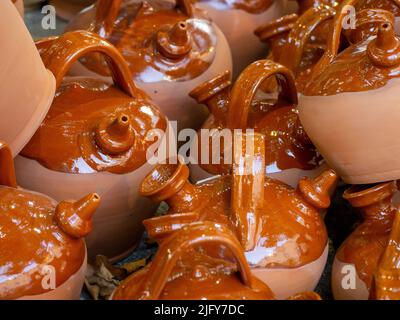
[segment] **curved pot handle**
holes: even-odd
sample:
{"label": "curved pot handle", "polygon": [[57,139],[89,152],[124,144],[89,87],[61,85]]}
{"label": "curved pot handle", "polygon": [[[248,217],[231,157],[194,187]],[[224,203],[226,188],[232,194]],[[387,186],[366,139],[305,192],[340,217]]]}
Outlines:
{"label": "curved pot handle", "polygon": [[277,61],[278,62],[292,70],[295,75],[297,74],[301,59],[307,43],[313,31],[326,20],[333,18],[336,12],[334,9],[326,5],[322,5],[317,7],[311,7],[301,15],[288,35],[287,42],[282,50],[282,54]]}
{"label": "curved pot handle", "polygon": [[134,84],[128,65],[118,50],[112,45],[95,34],[87,31],[72,31],[64,34],[52,40],[52,44],[42,41],[43,46],[47,46],[47,50],[43,50],[41,56],[46,68],[50,70],[54,75],[56,79],[56,87],[59,88],[65,75],[66,75],[69,69],[77,60],[90,53],[99,53],[105,56],[105,60],[110,69],[114,83],[129,96],[145,95]]}
{"label": "curved pot handle", "polygon": [[345,10],[348,6],[353,7],[359,0],[344,0],[338,9],[333,22],[333,26],[328,37],[327,46],[325,51],[322,57],[314,67],[312,71],[311,79],[313,79],[321,74],[333,60],[337,56],[340,44],[343,23],[348,14],[348,10]]}
{"label": "curved pot handle", "polygon": [[242,72],[232,88],[231,97],[228,107],[229,108],[228,112],[227,127],[231,129],[245,129],[247,125],[248,116],[253,99],[260,86],[268,79],[273,76],[276,76],[277,83],[281,88],[278,99],[284,99],[290,103],[297,105],[297,92],[293,73],[287,68],[275,62],[268,60],[259,60],[251,64]]}
{"label": "curved pot handle", "polygon": [[146,276],[143,288],[145,295],[141,298],[154,300],[159,298],[178,259],[191,247],[202,244],[217,244],[226,246],[230,250],[237,262],[243,283],[250,288],[253,288],[253,280],[250,268],[247,262],[240,244],[229,228],[223,225],[210,222],[202,222],[188,225],[169,237],[161,244],[157,253],[151,264]]}
{"label": "curved pot handle", "polygon": [[5,142],[0,141],[0,185],[1,185],[7,186],[13,188],[17,188],[16,173],[15,175],[14,161],[11,150]]}

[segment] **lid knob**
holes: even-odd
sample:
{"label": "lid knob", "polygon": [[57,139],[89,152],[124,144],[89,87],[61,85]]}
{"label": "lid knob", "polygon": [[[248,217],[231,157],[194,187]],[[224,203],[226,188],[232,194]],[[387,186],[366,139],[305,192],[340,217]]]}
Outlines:
{"label": "lid knob", "polygon": [[157,48],[161,54],[168,58],[173,59],[180,59],[190,52],[192,48],[191,38],[187,28],[187,24],[184,20],[176,24],[168,31],[159,31],[157,35]]}
{"label": "lid knob", "polygon": [[302,195],[306,198],[307,202],[314,206],[315,208],[320,209],[324,209],[330,207],[330,191],[332,187],[337,183],[338,177],[335,171],[331,169],[325,171],[316,178],[312,179],[305,177],[300,180],[298,188]]}
{"label": "lid knob", "polygon": [[112,155],[115,155],[123,153],[127,151],[134,145],[135,139],[135,135],[134,130],[130,122],[129,116],[123,114],[111,120],[108,118],[103,121],[97,126],[95,136],[96,144],[105,152]]}
{"label": "lid knob", "polygon": [[377,37],[369,43],[367,51],[368,56],[372,63],[377,66],[386,67],[392,67],[400,64],[400,39],[396,37],[394,29],[392,23],[386,22],[380,25],[378,32]]}
{"label": "lid knob", "polygon": [[80,200],[75,202],[69,201],[63,201],[58,204],[55,211],[55,218],[59,226],[64,232],[73,237],[78,238],[83,238],[91,232],[92,228],[92,217],[98,207],[100,203],[100,195],[93,193],[86,196]]}

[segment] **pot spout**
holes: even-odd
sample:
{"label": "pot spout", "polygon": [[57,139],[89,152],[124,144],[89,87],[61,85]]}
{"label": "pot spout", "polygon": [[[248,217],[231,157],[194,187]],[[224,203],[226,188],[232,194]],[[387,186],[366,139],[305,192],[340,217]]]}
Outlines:
{"label": "pot spout", "polygon": [[98,207],[100,203],[100,196],[94,193],[86,196],[80,200],[75,202],[69,201],[64,201],[60,202],[56,208],[55,213],[55,218],[59,226],[64,232],[73,237],[78,238],[82,238],[89,234],[92,230],[92,217]]}
{"label": "pot spout", "polygon": [[261,216],[263,208],[264,198],[265,166],[265,138],[262,134],[252,132],[237,136],[235,134],[234,149],[233,180],[231,200],[232,212],[231,220],[236,229],[239,240],[246,251],[253,250],[256,246],[261,226]]}
{"label": "pot spout", "polygon": [[17,184],[15,172],[13,156],[11,151],[7,144],[1,141],[0,142],[0,185],[8,186],[9,187],[13,188],[17,188]]}

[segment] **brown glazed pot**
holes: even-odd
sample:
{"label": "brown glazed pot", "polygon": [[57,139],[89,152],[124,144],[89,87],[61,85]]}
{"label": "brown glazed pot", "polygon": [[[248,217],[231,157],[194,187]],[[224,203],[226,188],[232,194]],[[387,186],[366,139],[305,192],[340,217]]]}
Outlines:
{"label": "brown glazed pot", "polygon": [[10,149],[4,143],[0,141],[0,223],[1,229],[0,254],[0,299],[78,299],[84,282],[84,275],[86,268],[86,247],[83,239],[92,229],[92,216],[99,204],[100,198],[97,194],[90,194],[76,202],[70,201],[63,201],[59,203],[47,196],[18,187],[14,170],[13,160]]}
{"label": "brown glazed pot", "polygon": [[[178,299],[203,300],[274,300],[274,294],[268,286],[252,275],[240,244],[233,233],[226,226],[209,222],[202,222],[187,225],[164,241],[161,245],[153,261],[143,269],[127,278],[122,283],[115,291],[112,298],[116,300],[135,300],[139,299],[152,300]],[[218,259],[209,256],[207,251],[200,251],[198,246],[218,246],[222,246],[231,256]],[[321,300],[318,295],[310,292],[297,295],[289,299],[296,300]]]}
{"label": "brown glazed pot", "polygon": [[[343,20],[347,13],[337,13],[327,48],[323,56],[313,70],[312,79],[299,98],[299,117],[306,132],[326,161],[347,183],[356,184],[373,183],[398,179],[400,175],[400,162],[398,152],[400,146],[397,137],[398,118],[397,106],[400,102],[398,95],[400,62],[400,38],[394,35],[393,25],[389,22],[385,22],[380,25],[377,37],[370,37],[360,43],[352,45],[338,54],[338,50]],[[356,0],[347,0],[344,5],[356,3]]]}
{"label": "brown glazed pot", "polygon": [[[188,181],[189,170],[180,157],[177,164],[158,165],[143,181],[140,190],[141,194],[150,198],[157,202],[166,201],[170,208],[166,215],[145,220],[144,224],[150,236],[159,242],[163,242],[176,230],[189,223],[196,221],[209,221],[228,225],[235,233],[246,252],[245,254],[254,274],[269,285],[278,298],[283,299],[298,292],[313,291],[324,268],[327,256],[327,235],[319,209],[326,208],[330,205],[329,191],[336,181],[335,172],[328,170],[313,180],[306,178],[300,180],[298,188],[294,189],[283,183],[265,176],[263,168],[265,161],[265,143],[262,134],[247,134],[246,143],[235,146],[235,161],[233,167],[233,175],[218,177],[193,185]],[[254,144],[254,156],[250,157],[245,149]]]}
{"label": "brown glazed pot", "polygon": [[[395,217],[398,216],[398,208],[392,204],[392,198],[397,189],[395,182],[387,182],[374,185],[354,186],[344,192],[344,198],[348,200],[352,206],[360,211],[364,220],[345,241],[341,246],[337,252],[333,266],[332,277],[332,288],[335,299],[365,300],[369,298],[373,285],[374,276],[377,275],[378,267],[382,256],[386,250],[392,251],[393,244],[389,240],[391,233],[394,235],[399,233],[398,221],[394,224]],[[382,272],[389,271],[387,268],[389,261],[388,260],[384,263]],[[389,243],[389,248],[385,249],[388,245]],[[392,255],[392,253],[386,253]]]}
{"label": "brown glazed pot", "polygon": [[[76,30],[83,29],[92,31],[113,44],[122,54],[127,61],[133,77],[137,85],[148,94],[155,101],[170,120],[178,121],[178,129],[192,128],[198,129],[208,115],[205,107],[195,108],[195,102],[189,98],[188,93],[194,87],[226,70],[232,70],[232,64],[230,48],[223,34],[214,23],[196,14],[197,11],[189,0],[167,1],[137,1],[115,0],[98,0],[95,5],[84,11],[68,26],[66,30]],[[71,74],[80,76],[87,75],[109,79],[109,72],[103,59],[95,55],[88,55],[71,69]]]}
{"label": "brown glazed pot", "polygon": [[[221,151],[213,145],[220,135],[231,133],[236,129],[252,129],[265,135],[266,164],[265,169],[266,173],[295,187],[299,179],[304,176],[312,176],[320,172],[319,168],[321,159],[302,128],[297,115],[297,93],[293,74],[286,68],[274,62],[267,60],[261,60],[253,63],[245,69],[232,86],[228,72],[212,79],[191,91],[190,95],[200,103],[204,103],[209,109],[211,114],[197,135],[198,154],[195,154],[196,148],[192,148],[191,157],[199,163],[191,166],[191,176],[194,181],[202,180],[212,175],[229,174],[231,167],[223,158],[229,156],[229,144],[221,146]],[[281,89],[277,100],[265,95],[258,95],[260,87],[267,81],[274,78],[278,79],[278,84]],[[207,135],[203,135],[202,131],[219,129]],[[204,154],[209,154],[209,159],[202,159]]]}
{"label": "brown glazed pot", "polygon": [[[144,92],[138,89],[133,82],[127,64],[117,49],[94,34],[84,31],[77,31],[64,34],[58,38],[47,39],[37,43],[44,63],[54,74],[57,81],[57,90],[56,97],[44,122],[16,160],[17,173],[23,186],[49,194],[58,201],[66,197],[75,198],[76,194],[87,193],[86,189],[96,191],[103,199],[94,222],[95,231],[87,240],[90,257],[101,253],[111,258],[126,253],[131,249],[140,238],[142,231],[142,220],[149,217],[156,208],[152,203],[138,195],[138,185],[145,175],[152,167],[148,162],[150,155],[146,154],[157,145],[151,138],[154,129],[166,132],[167,120]],[[73,63],[88,53],[99,53],[106,57],[115,82],[111,85],[94,78],[63,78]]]}

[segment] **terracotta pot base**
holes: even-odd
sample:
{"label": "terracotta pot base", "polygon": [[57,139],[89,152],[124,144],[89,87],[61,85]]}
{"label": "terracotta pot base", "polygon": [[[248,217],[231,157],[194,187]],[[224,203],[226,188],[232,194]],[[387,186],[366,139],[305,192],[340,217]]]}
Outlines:
{"label": "terracotta pot base", "polygon": [[[252,268],[252,273],[258,278],[268,285],[275,294],[277,299],[283,300],[300,292],[310,292],[314,290],[317,285],[324,270],[327,260],[329,248],[328,243],[322,254],[318,259],[311,263],[300,267],[291,269],[285,268]],[[289,285],[288,283],[288,279],[292,279]]]}

